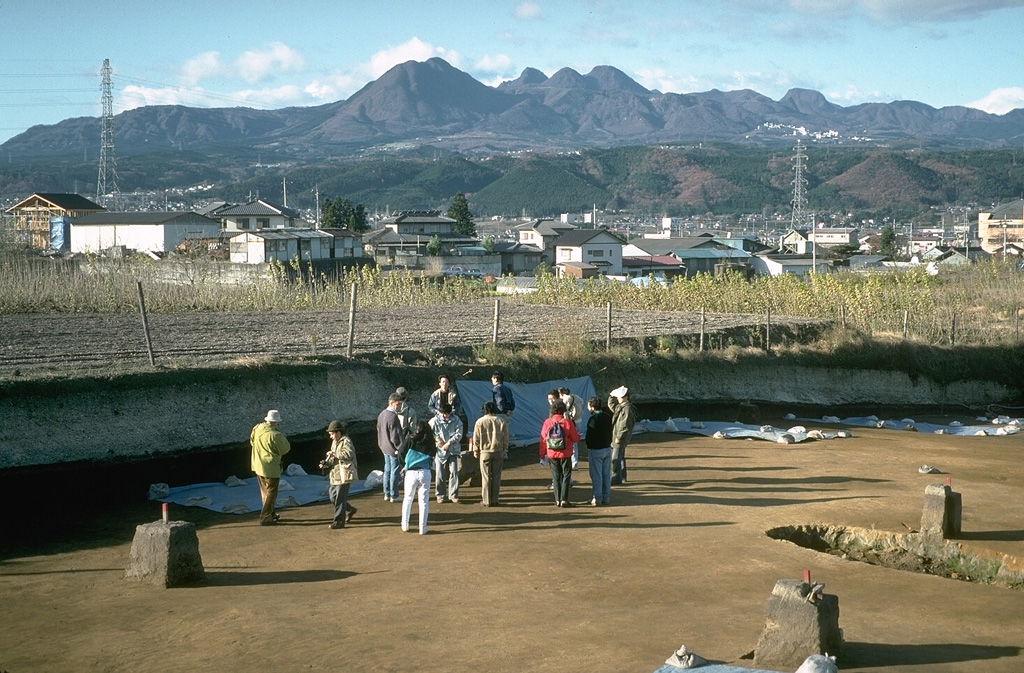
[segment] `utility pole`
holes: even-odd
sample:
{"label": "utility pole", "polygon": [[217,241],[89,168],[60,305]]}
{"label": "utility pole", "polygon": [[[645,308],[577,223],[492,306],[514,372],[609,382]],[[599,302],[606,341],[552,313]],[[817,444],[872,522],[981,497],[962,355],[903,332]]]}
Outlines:
{"label": "utility pole", "polygon": [[101,105],[102,109],[101,120],[101,138],[96,197],[98,202],[111,210],[117,210],[120,195],[117,181],[116,158],[113,123],[114,119],[113,112],[111,74],[109,59],[104,59],[101,71]]}

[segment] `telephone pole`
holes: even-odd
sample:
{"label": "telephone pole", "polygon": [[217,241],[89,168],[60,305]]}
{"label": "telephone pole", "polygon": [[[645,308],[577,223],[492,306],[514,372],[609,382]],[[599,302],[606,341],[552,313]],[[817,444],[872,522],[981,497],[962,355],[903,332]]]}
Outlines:
{"label": "telephone pole", "polygon": [[116,210],[120,196],[117,181],[116,158],[113,124],[113,102],[111,80],[111,70],[109,59],[104,59],[101,72],[102,78],[101,82],[102,102],[100,155],[98,171],[96,197],[97,202],[104,206],[109,210]]}

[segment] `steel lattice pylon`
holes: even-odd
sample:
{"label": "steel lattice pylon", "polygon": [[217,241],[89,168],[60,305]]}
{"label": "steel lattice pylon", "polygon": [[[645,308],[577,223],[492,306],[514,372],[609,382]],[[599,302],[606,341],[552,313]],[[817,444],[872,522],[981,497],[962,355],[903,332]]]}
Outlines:
{"label": "steel lattice pylon", "polygon": [[802,141],[798,140],[793,159],[795,176],[793,182],[793,191],[791,228],[795,230],[805,225],[805,212],[806,200],[805,189],[807,181],[803,176],[803,171],[804,161],[808,158],[804,153],[804,148]]}
{"label": "steel lattice pylon", "polygon": [[101,86],[102,96],[101,132],[100,153],[96,194],[97,202],[112,210],[116,209],[119,193],[117,178],[115,144],[113,122],[113,103],[111,79],[111,70],[109,59],[104,59],[101,72],[102,78]]}

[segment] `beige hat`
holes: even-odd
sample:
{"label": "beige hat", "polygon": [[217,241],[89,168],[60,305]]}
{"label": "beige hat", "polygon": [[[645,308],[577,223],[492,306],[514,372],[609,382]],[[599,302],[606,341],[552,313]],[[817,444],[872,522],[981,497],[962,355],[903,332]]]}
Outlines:
{"label": "beige hat", "polygon": [[622,398],[628,394],[628,388],[624,386],[620,386],[610,392],[610,395],[617,398]]}
{"label": "beige hat", "polygon": [[279,410],[269,410],[265,419],[263,419],[267,422],[281,422],[281,416]]}

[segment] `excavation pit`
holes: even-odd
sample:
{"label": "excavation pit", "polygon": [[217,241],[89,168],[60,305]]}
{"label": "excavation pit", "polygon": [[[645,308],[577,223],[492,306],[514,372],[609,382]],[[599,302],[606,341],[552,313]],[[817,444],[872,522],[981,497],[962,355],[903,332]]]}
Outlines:
{"label": "excavation pit", "polygon": [[792,543],[801,547],[851,560],[898,570],[927,574],[964,581],[996,585],[1018,590],[1024,589],[1024,560],[989,550],[968,547],[962,543],[949,540],[936,544],[916,533],[900,534],[860,528],[814,524],[776,527],[766,531],[767,537]]}

